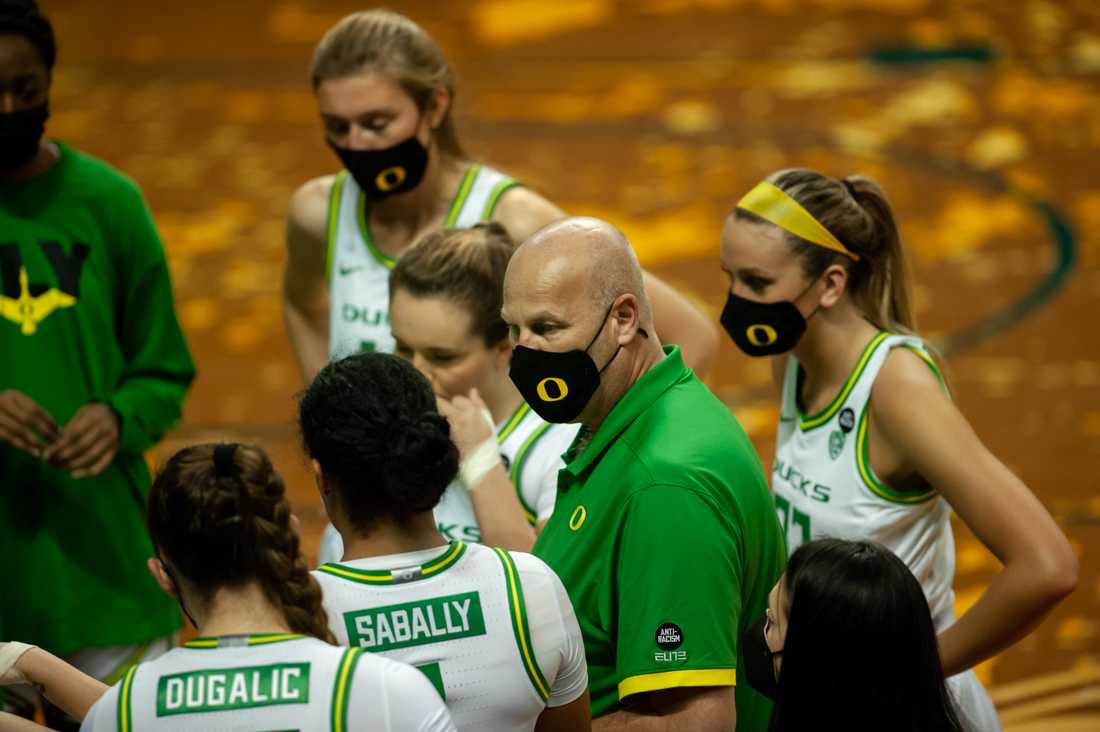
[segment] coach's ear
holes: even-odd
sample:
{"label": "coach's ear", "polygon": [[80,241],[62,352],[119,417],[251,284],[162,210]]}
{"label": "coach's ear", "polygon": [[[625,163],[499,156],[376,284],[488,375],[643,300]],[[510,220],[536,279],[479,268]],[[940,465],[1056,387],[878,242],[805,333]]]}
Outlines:
{"label": "coach's ear", "polygon": [[179,596],[174,584],[164,567],[160,559],[154,557],[147,560],[147,568],[160,588],[170,596],[175,598]]}

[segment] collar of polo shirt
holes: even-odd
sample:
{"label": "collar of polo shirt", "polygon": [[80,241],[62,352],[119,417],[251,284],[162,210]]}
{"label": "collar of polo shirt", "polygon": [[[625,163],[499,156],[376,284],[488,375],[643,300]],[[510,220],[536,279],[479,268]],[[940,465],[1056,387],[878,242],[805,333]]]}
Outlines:
{"label": "collar of polo shirt", "polygon": [[679,347],[675,345],[663,345],[665,357],[637,380],[615,405],[599,427],[582,453],[577,457],[575,448],[577,443],[570,447],[565,456],[567,463],[564,469],[575,479],[594,465],[609,446],[633,421],[647,409],[667,390],[691,374],[683,362]]}

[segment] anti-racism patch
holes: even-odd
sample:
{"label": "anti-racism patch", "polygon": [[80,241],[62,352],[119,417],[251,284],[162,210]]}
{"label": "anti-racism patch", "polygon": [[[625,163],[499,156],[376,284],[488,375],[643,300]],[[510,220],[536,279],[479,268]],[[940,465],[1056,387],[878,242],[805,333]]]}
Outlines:
{"label": "anti-racism patch", "polygon": [[666,650],[676,650],[683,644],[683,633],[680,627],[673,623],[667,622],[661,624],[657,629],[655,636],[656,645],[660,648]]}

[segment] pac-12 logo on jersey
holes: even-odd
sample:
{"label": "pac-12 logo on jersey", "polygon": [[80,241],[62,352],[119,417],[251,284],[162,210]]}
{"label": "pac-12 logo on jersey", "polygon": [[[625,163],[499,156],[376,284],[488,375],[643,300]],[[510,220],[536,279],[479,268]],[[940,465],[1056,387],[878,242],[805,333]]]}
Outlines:
{"label": "pac-12 logo on jersey", "polygon": [[840,412],[838,419],[839,429],[830,433],[828,444],[828,448],[831,459],[836,460],[842,452],[848,433],[855,427],[855,418],[854,409],[847,407]]}

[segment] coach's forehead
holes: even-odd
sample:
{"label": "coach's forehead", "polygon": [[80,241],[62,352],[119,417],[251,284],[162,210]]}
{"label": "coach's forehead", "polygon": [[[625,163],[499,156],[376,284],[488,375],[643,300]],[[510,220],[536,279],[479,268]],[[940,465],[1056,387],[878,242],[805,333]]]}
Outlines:
{"label": "coach's forehead", "polygon": [[593,237],[597,235],[585,219],[567,219],[539,230],[517,250],[510,262],[505,280],[505,309],[551,309],[559,311],[583,304],[592,297],[592,272],[594,261]]}

